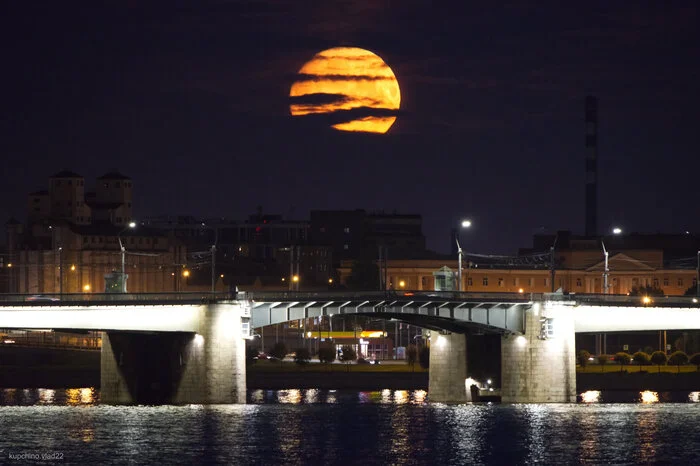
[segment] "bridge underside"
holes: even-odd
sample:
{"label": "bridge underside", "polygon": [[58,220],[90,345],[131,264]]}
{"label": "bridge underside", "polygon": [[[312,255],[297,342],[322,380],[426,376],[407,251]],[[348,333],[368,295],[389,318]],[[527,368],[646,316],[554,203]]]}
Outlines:
{"label": "bridge underside", "polygon": [[498,301],[445,301],[407,300],[371,300],[338,302],[334,301],[301,301],[251,302],[251,326],[255,328],[289,321],[323,316],[354,315],[366,316],[379,319],[396,320],[435,330],[446,330],[457,333],[485,332],[506,333],[522,333],[524,329],[524,311],[531,303],[521,300],[516,302]]}

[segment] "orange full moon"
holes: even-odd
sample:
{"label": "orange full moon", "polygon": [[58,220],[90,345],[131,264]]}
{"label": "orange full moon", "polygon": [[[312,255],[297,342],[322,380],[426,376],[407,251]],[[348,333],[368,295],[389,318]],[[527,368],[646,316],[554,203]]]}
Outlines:
{"label": "orange full moon", "polygon": [[345,131],[352,131],[386,133],[396,120],[396,113],[400,107],[400,91],[398,82],[392,70],[379,56],[367,50],[353,47],[336,47],[319,52],[299,70],[297,78],[290,90],[290,111],[293,116],[300,116],[317,114],[327,116],[333,128]]}

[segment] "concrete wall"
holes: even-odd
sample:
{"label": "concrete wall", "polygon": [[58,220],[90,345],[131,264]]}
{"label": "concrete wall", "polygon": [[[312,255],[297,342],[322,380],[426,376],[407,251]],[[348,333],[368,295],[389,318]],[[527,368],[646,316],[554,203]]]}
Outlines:
{"label": "concrete wall", "polygon": [[[513,335],[502,337],[501,351],[502,361],[501,393],[503,402],[522,403],[576,402],[575,346],[573,308],[569,306],[563,306],[559,303],[552,305],[537,302],[525,312],[526,330],[524,335],[517,336]],[[554,335],[548,339],[540,339],[541,318],[553,318]]]}
{"label": "concrete wall", "polygon": [[430,338],[430,361],[428,398],[432,402],[449,402],[460,403],[471,401],[471,396],[465,382],[467,378],[467,344],[466,335],[453,333],[445,334],[433,331]]}
{"label": "concrete wall", "polygon": [[190,404],[246,403],[245,348],[241,325],[243,309],[239,303],[202,305],[199,315],[198,332],[162,332],[158,333],[104,332],[101,362],[101,401],[106,404]]}

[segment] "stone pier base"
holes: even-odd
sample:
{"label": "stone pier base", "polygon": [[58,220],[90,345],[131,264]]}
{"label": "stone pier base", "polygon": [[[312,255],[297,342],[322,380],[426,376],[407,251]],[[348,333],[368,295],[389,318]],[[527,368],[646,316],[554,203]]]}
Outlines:
{"label": "stone pier base", "polygon": [[237,304],[211,304],[202,306],[198,332],[146,333],[124,332],[102,332],[101,378],[101,402],[107,404],[201,404],[246,403],[245,346],[241,328],[242,308]]}
{"label": "stone pier base", "polygon": [[576,401],[576,388],[575,335],[571,309],[560,305],[538,302],[525,312],[525,335],[507,335],[502,338],[501,348],[502,364],[501,390],[502,402],[519,403],[559,403]]}
{"label": "stone pier base", "polygon": [[466,335],[453,333],[444,334],[433,331],[430,338],[430,359],[428,399],[432,402],[441,402],[460,403],[472,401],[470,389],[466,387],[467,371],[467,342]]}

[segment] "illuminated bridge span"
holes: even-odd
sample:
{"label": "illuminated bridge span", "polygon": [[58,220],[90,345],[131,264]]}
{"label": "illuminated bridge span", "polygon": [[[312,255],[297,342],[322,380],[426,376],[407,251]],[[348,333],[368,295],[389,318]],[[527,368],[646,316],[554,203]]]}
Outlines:
{"label": "illuminated bridge span", "polygon": [[435,330],[431,335],[429,394],[431,401],[469,401],[466,343],[469,333],[490,332],[501,335],[501,399],[506,402],[575,402],[575,332],[700,329],[700,305],[695,298],[676,297],[658,298],[646,303],[639,297],[596,295],[461,293],[455,292],[370,292],[354,293],[254,292],[236,294],[68,294],[49,296],[0,295],[0,328],[72,330],[102,330],[101,398],[104,403],[245,403],[245,339],[250,337],[250,328],[309,317],[355,314],[398,320]]}

